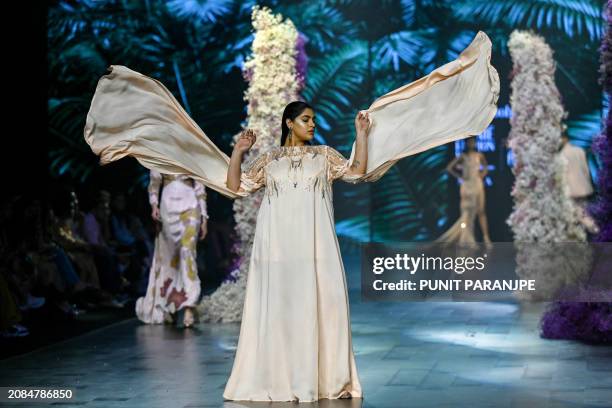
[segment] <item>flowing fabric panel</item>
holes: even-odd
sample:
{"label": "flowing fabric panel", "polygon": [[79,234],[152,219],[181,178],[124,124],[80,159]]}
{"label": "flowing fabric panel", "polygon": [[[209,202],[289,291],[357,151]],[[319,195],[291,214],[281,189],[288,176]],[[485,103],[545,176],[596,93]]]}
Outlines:
{"label": "flowing fabric panel", "polygon": [[[490,63],[492,45],[488,36],[480,30],[469,46],[454,60],[436,69],[426,76],[391,92],[377,99],[368,109],[372,124],[369,130],[367,172],[357,181],[374,181],[379,179],[395,162],[404,157],[416,154],[437,146],[482,133],[492,121],[496,113],[500,86],[498,73]],[[352,163],[355,151],[355,143],[349,159]]]}
{"label": "flowing fabric panel", "polygon": [[[146,167],[164,174],[184,174],[200,181],[207,186],[230,198],[235,198],[248,195],[250,190],[247,180],[243,178],[241,189],[237,192],[230,191],[225,184],[230,158],[218,148],[189,116],[162,83],[123,66],[112,65],[109,73],[101,78],[97,86],[87,118],[84,135],[93,152],[100,156],[102,165],[130,155]],[[398,159],[453,141],[483,132],[495,116],[499,91],[499,75],[490,62],[492,44],[487,35],[480,31],[468,47],[454,60],[436,69],[426,76],[399,88],[377,99],[368,109],[372,122],[368,139],[368,161],[366,174],[353,181],[377,181]],[[356,150],[354,144],[350,159],[351,164]]]}

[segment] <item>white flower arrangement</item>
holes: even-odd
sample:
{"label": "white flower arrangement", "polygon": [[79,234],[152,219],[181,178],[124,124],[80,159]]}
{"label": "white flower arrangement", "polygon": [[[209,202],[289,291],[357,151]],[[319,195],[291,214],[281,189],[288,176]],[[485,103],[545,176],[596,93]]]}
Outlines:
{"label": "white flower arrangement", "polygon": [[[268,8],[255,6],[252,12],[252,22],[255,33],[252,45],[252,54],[246,61],[243,68],[244,76],[250,82],[243,98],[248,102],[246,127],[255,130],[257,137],[257,141],[244,161],[245,165],[255,158],[271,149],[280,137],[282,112],[288,103],[297,99],[299,83],[296,68],[296,45],[298,33],[291,20],[284,20],[280,14],[274,15]],[[225,322],[237,322],[241,321],[250,256],[255,230],[257,214],[264,192],[260,191],[246,198],[234,201],[235,228],[239,240],[237,250],[240,263],[239,268],[230,272],[235,281],[224,281],[213,294],[203,298],[198,308],[202,321]],[[233,141],[239,138],[236,134]]]}
{"label": "white flower arrangement", "polygon": [[[561,145],[562,121],[567,115],[562,105],[560,94],[554,82],[555,64],[552,51],[542,37],[530,32],[513,31],[508,44],[513,63],[512,91],[510,99],[513,112],[509,143],[516,159],[513,171],[516,178],[512,193],[514,200],[513,211],[507,221],[513,231],[517,250],[517,274],[526,279],[535,279],[542,284],[532,298],[547,298],[565,285],[577,282],[587,272],[586,263],[572,263],[558,253],[561,246],[553,244],[572,242],[586,242],[586,234],[578,219],[576,210],[567,193],[567,187],[563,180],[564,164],[558,151]],[[573,255],[575,260],[588,257],[581,249]]]}

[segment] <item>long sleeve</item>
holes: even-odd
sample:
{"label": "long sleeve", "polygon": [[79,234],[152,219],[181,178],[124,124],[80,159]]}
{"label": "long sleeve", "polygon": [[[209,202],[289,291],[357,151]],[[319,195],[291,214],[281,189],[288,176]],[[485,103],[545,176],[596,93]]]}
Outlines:
{"label": "long sleeve", "polygon": [[325,153],[326,151],[327,171],[327,178],[329,182],[338,179],[351,183],[357,183],[362,180],[362,176],[352,175],[347,173],[352,162],[348,160],[332,147],[326,146]]}
{"label": "long sleeve", "polygon": [[266,153],[257,157],[246,165],[246,170],[242,171],[241,178],[241,183],[238,192],[250,194],[262,188],[265,184],[265,167],[267,164],[269,155]]}
{"label": "long sleeve", "polygon": [[159,206],[159,197],[160,189],[162,182],[162,175],[158,172],[152,169],[150,172],[149,182],[147,190],[148,190],[149,202],[151,206]]}
{"label": "long sleeve", "polygon": [[194,190],[196,194],[196,197],[201,214],[202,217],[208,219],[207,206],[207,201],[206,203],[207,195],[206,190],[204,185],[196,180],[194,180]]}

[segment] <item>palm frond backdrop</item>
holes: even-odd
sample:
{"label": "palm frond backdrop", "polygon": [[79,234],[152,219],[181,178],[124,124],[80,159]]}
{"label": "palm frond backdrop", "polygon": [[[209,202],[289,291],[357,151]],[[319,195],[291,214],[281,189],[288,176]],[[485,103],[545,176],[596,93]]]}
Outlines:
{"label": "palm frond backdrop", "polygon": [[[250,15],[253,4],[265,5],[291,19],[307,41],[308,71],[302,97],[316,107],[318,120],[317,139],[348,155],[354,138],[353,119],[358,109],[366,108],[378,96],[414,80],[454,58],[467,46],[478,30],[486,31],[494,43],[493,63],[500,73],[502,92],[498,105],[507,113],[510,64],[506,43],[512,29],[533,29],[544,35],[555,51],[558,84],[568,113],[569,136],[588,151],[592,137],[599,132],[601,112],[601,86],[597,83],[598,49],[603,30],[602,0],[456,0],[337,0],[288,1],[186,0],[56,0],[48,9],[48,128],[50,173],[55,177],[68,177],[76,184],[111,184],[118,189],[141,189],[143,195],[148,173],[135,162],[102,168],[83,140],[83,125],[97,81],[110,64],[125,65],[162,81],[219,148],[229,153],[232,136],[239,130],[245,117],[244,90],[241,67],[250,50],[252,36]],[[417,241],[434,239],[454,221],[458,200],[456,183],[443,172],[446,164],[456,152],[453,143],[400,161],[379,182],[367,185],[336,185],[335,197],[337,233],[351,242],[378,241]],[[498,115],[489,131],[495,148],[486,153],[490,168],[489,201],[499,199],[499,189],[511,185],[505,144],[509,115]],[[510,238],[505,222],[509,207],[488,205],[490,228],[494,241]],[[209,200],[213,215],[231,219],[231,205],[223,198],[211,192]]]}

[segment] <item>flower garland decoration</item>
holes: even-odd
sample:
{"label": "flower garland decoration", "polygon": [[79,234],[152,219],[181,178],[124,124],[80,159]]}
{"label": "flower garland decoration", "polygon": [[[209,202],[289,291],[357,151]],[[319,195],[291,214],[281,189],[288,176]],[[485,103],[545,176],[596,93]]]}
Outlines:
{"label": "flower garland decoration", "polygon": [[[264,7],[254,6],[252,10],[252,22],[255,33],[252,45],[252,54],[245,62],[243,69],[243,77],[250,83],[243,98],[248,102],[247,111],[246,128],[254,129],[258,139],[243,161],[243,169],[254,159],[272,148],[280,137],[282,112],[288,103],[297,99],[299,90],[305,81],[296,69],[296,60],[299,49],[304,47],[298,40],[298,33],[292,22]],[[241,320],[251,251],[254,237],[257,214],[263,195],[261,190],[243,199],[235,200],[233,206],[236,232],[238,240],[234,246],[236,256],[233,268],[226,279],[212,295],[203,298],[198,308],[202,321],[223,322],[237,322]],[[301,66],[305,66],[305,57],[301,57]],[[234,136],[234,143],[238,140],[240,133]]]}
{"label": "flower garland decoration", "polygon": [[577,209],[570,200],[563,177],[564,162],[558,151],[561,145],[562,121],[567,115],[562,106],[560,94],[554,81],[555,65],[552,51],[543,38],[531,32],[515,31],[511,34],[508,45],[513,64],[510,101],[513,113],[510,124],[509,146],[515,155],[515,164],[512,170],[516,178],[512,191],[514,202],[513,211],[507,221],[513,232],[517,251],[517,274],[524,279],[537,279],[538,292],[522,296],[532,300],[549,298],[565,286],[574,284],[588,272],[587,264],[581,260],[586,256],[580,247],[576,253],[559,255],[560,246],[553,244],[586,241],[586,234],[579,221]]}

